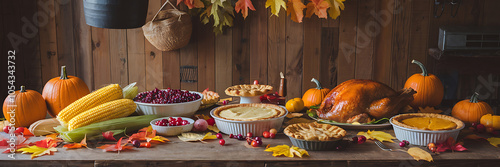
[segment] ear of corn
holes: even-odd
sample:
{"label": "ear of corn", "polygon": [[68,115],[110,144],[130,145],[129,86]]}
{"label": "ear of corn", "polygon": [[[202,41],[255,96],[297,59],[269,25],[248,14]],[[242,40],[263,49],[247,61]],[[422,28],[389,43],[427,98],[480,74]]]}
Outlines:
{"label": "ear of corn", "polygon": [[69,131],[65,127],[61,126],[54,128],[60,135],[63,140],[67,142],[80,142],[84,137],[91,138],[98,136],[102,136],[102,132],[117,130],[126,130],[127,133],[139,130],[140,129],[149,126],[152,120],[161,117],[157,115],[143,115],[141,116],[134,116],[114,119],[96,123],[85,126]]}
{"label": "ear of corn", "polygon": [[112,119],[124,117],[129,115],[136,111],[136,104],[132,100],[128,99],[120,99],[116,100],[102,104],[86,111],[72,118],[68,123],[68,130],[72,130],[84,126],[94,123],[100,122]]}
{"label": "ear of corn", "polygon": [[69,121],[73,118],[81,113],[86,111],[97,106],[114,100],[120,99],[124,96],[122,90],[118,84],[112,84],[97,90],[77,100],[66,107],[57,115],[57,119],[59,120],[62,125],[66,127]]}

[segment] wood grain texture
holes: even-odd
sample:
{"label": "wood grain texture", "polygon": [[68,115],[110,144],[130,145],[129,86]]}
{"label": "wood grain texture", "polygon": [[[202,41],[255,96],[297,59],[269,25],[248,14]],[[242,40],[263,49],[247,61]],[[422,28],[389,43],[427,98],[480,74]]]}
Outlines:
{"label": "wood grain texture", "polygon": [[[233,74],[232,72],[232,82],[234,85],[239,84],[250,84],[250,56],[251,58],[250,51],[251,49],[249,44],[250,32],[250,23],[246,21],[240,16],[239,16],[234,19],[235,26],[232,29],[232,41],[233,45],[232,56],[233,60],[232,65]],[[250,19],[250,16],[246,18]],[[251,56],[254,57],[256,56]]]}
{"label": "wood grain texture", "polygon": [[337,85],[343,82],[355,78],[356,53],[356,27],[358,16],[358,0],[353,0],[351,1],[347,1],[344,3],[346,8],[342,14],[342,18],[340,21],[339,46],[338,66]]}
{"label": "wood grain texture", "polygon": [[226,98],[228,97],[224,92],[227,87],[232,86],[232,67],[231,69],[232,63],[232,30],[227,28],[224,34],[219,34],[215,39],[215,83],[216,81],[215,88],[216,92],[218,92],[221,98]]}
{"label": "wood grain texture", "polygon": [[198,49],[198,91],[202,91],[208,87],[211,91],[215,90],[215,36],[212,32],[211,26],[207,25],[201,25],[197,27],[198,35],[197,41]]}
{"label": "wood grain texture", "polygon": [[110,72],[111,76],[110,77],[111,83],[117,83],[121,86],[125,86],[129,84],[128,77],[128,73],[127,40],[127,31],[122,29],[109,30],[109,42],[110,40],[109,46],[110,68]]}
{"label": "wood grain texture", "polygon": [[320,82],[325,82],[320,79],[321,70],[321,55],[320,51],[321,47],[321,40],[322,33],[321,28],[322,20],[315,15],[310,18],[304,19],[304,40],[303,63],[303,73],[302,86],[302,90],[301,94],[304,94],[307,90],[311,88],[316,87],[315,83],[311,82],[311,79],[314,78],[319,79]]}
{"label": "wood grain texture", "polygon": [[391,55],[392,47],[392,39],[393,26],[394,0],[383,0],[378,3],[374,12],[371,12],[371,17],[374,17],[377,22],[381,27],[380,33],[374,40],[375,45],[373,70],[374,76],[374,80],[378,81],[387,85],[391,84],[391,63],[392,53]]}
{"label": "wood grain texture", "polygon": [[[163,78],[162,61],[163,55],[162,57],[162,52],[155,47],[146,39],[144,40],[145,58],[145,64],[146,64],[145,68],[146,78],[145,76],[146,82],[146,90],[152,90],[156,88],[163,88]],[[162,4],[161,0],[150,0],[147,15],[146,21],[150,21],[158,11]]]}
{"label": "wood grain texture", "polygon": [[150,90],[146,90],[146,76],[145,50],[144,46],[145,38],[141,28],[137,28],[135,29],[127,29],[127,39],[128,61],[128,65],[129,69],[134,69],[128,71],[129,82],[137,82],[138,90],[139,92],[148,91]]}
{"label": "wood grain texture", "polygon": [[92,27],[92,53],[93,59],[94,81],[95,89],[101,88],[111,83],[111,73],[110,64],[111,66],[110,59],[110,46],[109,33],[109,29],[100,28]]}
{"label": "wood grain texture", "polygon": [[[26,85],[25,71],[26,65],[25,67],[24,58],[22,53],[23,46],[29,42],[29,39],[24,36],[21,29],[22,25],[21,18],[21,1],[3,1],[1,15],[2,13],[3,20],[6,24],[2,25],[5,36],[1,39],[5,50],[1,50],[3,55],[8,55],[8,51],[15,52],[15,58],[14,63],[9,65],[14,65],[15,69],[14,70],[10,69],[11,71],[15,71],[14,73],[15,79],[13,79],[15,88],[15,90],[19,90],[21,85]],[[3,73],[6,75],[2,81],[5,83],[8,83],[7,77],[8,73]],[[2,62],[6,62],[5,64],[7,65],[7,56],[1,56],[4,58]],[[4,88],[7,93],[7,84]],[[4,70],[8,70],[6,65]],[[28,87],[26,89],[34,89]],[[9,83],[8,86],[12,86]],[[7,96],[6,94],[4,98]]]}
{"label": "wood grain texture", "polygon": [[356,47],[355,56],[356,54],[355,63],[355,79],[372,79],[374,70],[373,65],[373,61],[375,45],[374,40],[376,36],[380,33],[381,26],[377,23],[374,17],[371,17],[370,11],[374,11],[377,5],[378,1],[366,1],[358,4],[358,18],[356,28],[357,35],[356,36]]}
{"label": "wood grain texture", "polygon": [[163,58],[163,81],[164,79],[163,88],[181,89],[180,78],[180,51],[178,50],[174,50],[172,51],[166,51],[162,52]]}
{"label": "wood grain texture", "polygon": [[[269,17],[268,22],[267,52],[268,56],[268,60],[267,64],[268,68],[268,84],[275,88],[279,88],[280,82],[280,72],[286,73],[286,60],[285,62],[286,56],[286,21],[287,19],[285,10],[280,10],[279,17],[274,15]],[[269,9],[268,11],[268,15],[272,15]]]}
{"label": "wood grain texture", "polygon": [[286,64],[286,70],[285,74],[287,79],[287,99],[298,97],[302,97],[303,62],[304,38],[304,25],[299,23],[294,22],[290,19],[286,18],[286,56],[285,60]]}
{"label": "wood grain texture", "polygon": [[[0,98],[2,98],[8,96],[8,90],[4,88],[8,87],[8,82],[0,82],[0,87],[2,87],[5,89],[0,89]],[[6,53],[8,52],[5,45],[6,45],[5,40],[6,39],[0,39],[0,53]],[[3,26],[0,26],[0,35],[1,37],[5,37],[6,36]],[[0,65],[0,69],[6,69],[8,68],[8,64],[6,63],[1,63]],[[0,77],[5,78],[7,78],[7,73],[0,73]],[[4,23],[3,12],[1,17],[0,15],[0,22],[3,23]],[[0,1],[0,9],[3,9],[3,3],[4,2]],[[0,118],[4,118],[3,115],[3,111],[2,113]]]}
{"label": "wood grain texture", "polygon": [[75,42],[75,57],[76,61],[75,65],[77,70],[75,75],[83,80],[91,91],[95,89],[94,85],[93,62],[92,58],[91,35],[91,28],[85,22],[83,7],[83,1],[75,1],[73,4],[73,9],[74,13],[73,18],[73,31]]}
{"label": "wood grain texture", "polygon": [[409,63],[408,56],[409,54],[410,30],[412,15],[411,16],[412,9],[412,5],[411,1],[395,1],[395,13],[394,17],[393,42],[391,66],[392,68],[391,87],[394,89],[401,89],[407,79],[408,67]]}
{"label": "wood grain texture", "polygon": [[428,8],[429,4],[424,3],[430,3],[430,1],[419,2],[413,1],[412,10],[412,14],[410,30],[409,53],[409,59],[407,78],[411,76],[416,73],[421,73],[421,69],[416,65],[411,63],[412,60],[417,60],[425,64],[427,63],[428,53],[428,44],[427,46],[428,38],[429,28],[431,13],[432,10]]}
{"label": "wood grain texture", "polygon": [[339,27],[328,27],[326,28],[322,28],[321,35],[321,47],[320,64],[321,68],[320,73],[320,80],[323,87],[331,89],[337,85],[337,74],[338,76],[337,66],[339,42]]}
{"label": "wood grain texture", "polygon": [[[39,15],[38,19],[40,20],[38,24],[40,41],[39,42],[40,51],[41,67],[42,79],[42,83],[45,83],[49,80],[59,75],[59,68],[57,52],[57,38],[55,16],[55,10],[54,6],[55,4],[54,0],[39,0],[37,4]],[[75,73],[70,75],[76,75]]]}
{"label": "wood grain texture", "polygon": [[57,44],[58,51],[57,53],[59,66],[65,65],[66,67],[67,73],[71,75],[76,73],[76,68],[74,43],[75,41],[73,32],[72,28],[74,24],[73,12],[73,8],[72,3],[76,3],[72,1],[56,1],[55,9],[57,13],[55,17],[56,21],[56,26],[57,38],[58,46]]}
{"label": "wood grain texture", "polygon": [[42,92],[44,84],[42,81],[41,66],[39,34],[39,30],[37,26],[38,20],[33,20],[33,18],[38,11],[36,1],[21,1],[21,9],[20,13],[21,15],[22,33],[24,37],[28,39],[28,42],[24,45],[21,46],[21,54],[25,64],[25,83],[24,85],[30,89]]}
{"label": "wood grain texture", "polygon": [[267,37],[268,33],[267,30],[268,18],[267,11],[265,7],[265,1],[253,1],[253,4],[257,12],[251,12],[247,18],[249,23],[248,28],[250,29],[249,36],[249,55],[253,58],[249,61],[250,65],[250,81],[259,80],[259,83],[266,84],[268,83],[267,79],[268,71],[267,60],[268,62],[267,47]]}
{"label": "wood grain texture", "polygon": [[[189,42],[188,45],[180,49],[180,66],[194,66],[198,67],[198,52],[197,50],[198,46],[196,42]],[[181,89],[186,90],[197,90],[198,88],[198,82],[182,82],[182,80],[181,81]],[[191,39],[192,41],[196,41],[198,33],[195,31],[192,32]],[[196,78],[197,80],[198,74],[194,76],[193,75],[195,74],[191,74],[188,79],[192,79]],[[197,22],[192,26],[197,27],[198,23],[200,22]],[[196,19],[196,17],[192,17],[192,21]],[[182,75],[181,78],[182,79]]]}

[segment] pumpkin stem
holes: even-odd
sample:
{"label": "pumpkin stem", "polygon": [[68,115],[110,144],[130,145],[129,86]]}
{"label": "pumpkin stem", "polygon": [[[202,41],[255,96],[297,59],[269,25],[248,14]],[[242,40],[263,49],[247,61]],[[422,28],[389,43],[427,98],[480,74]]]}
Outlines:
{"label": "pumpkin stem", "polygon": [[22,93],[27,91],[26,90],[25,86],[21,86],[20,89],[21,94]]}
{"label": "pumpkin stem", "polygon": [[470,103],[478,103],[478,98],[479,94],[477,92],[473,92],[475,93],[471,96],[470,101]]}
{"label": "pumpkin stem", "polygon": [[412,62],[410,63],[416,64],[421,68],[422,72],[422,76],[428,76],[428,73],[424,65],[420,62],[416,60],[412,60]]}
{"label": "pumpkin stem", "polygon": [[67,75],[66,68],[66,66],[61,66],[61,74],[60,79],[69,79]]}
{"label": "pumpkin stem", "polygon": [[315,88],[319,90],[323,89],[320,83],[317,79],[313,78],[312,78],[311,82],[313,82],[318,86]]}

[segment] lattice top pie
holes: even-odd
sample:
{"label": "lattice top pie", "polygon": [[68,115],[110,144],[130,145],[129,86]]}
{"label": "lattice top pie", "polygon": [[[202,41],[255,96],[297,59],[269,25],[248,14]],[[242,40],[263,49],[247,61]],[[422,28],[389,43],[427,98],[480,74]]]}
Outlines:
{"label": "lattice top pie", "polygon": [[284,129],[284,133],[289,136],[294,138],[299,139],[310,141],[331,141],[338,140],[342,138],[346,135],[347,132],[343,129],[339,127],[333,125],[327,124],[322,124],[315,122],[311,123],[301,123],[293,124],[288,126]]}
{"label": "lattice top pie", "polygon": [[269,119],[276,118],[286,115],[286,110],[278,105],[261,103],[247,103],[245,104],[237,104],[227,105],[216,108],[213,112],[214,116],[224,119],[228,120],[245,121],[252,121]]}
{"label": "lattice top pie", "polygon": [[440,114],[426,113],[412,113],[410,114],[403,114],[396,116],[392,119],[392,122],[397,125],[400,126],[412,129],[427,130],[437,131],[444,130],[450,130],[460,128],[464,126],[463,122],[453,117],[445,115]]}
{"label": "lattice top pie", "polygon": [[258,85],[252,84],[253,85],[247,84],[249,85],[246,84],[242,85],[236,85],[229,87],[225,90],[225,93],[230,96],[258,96],[271,93],[273,89],[273,87],[269,85],[262,85],[256,84]]}

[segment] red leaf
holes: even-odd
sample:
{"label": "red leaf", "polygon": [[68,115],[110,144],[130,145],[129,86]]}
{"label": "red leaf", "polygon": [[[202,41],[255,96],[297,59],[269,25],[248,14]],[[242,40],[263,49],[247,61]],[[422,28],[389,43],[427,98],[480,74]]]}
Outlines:
{"label": "red leaf", "polygon": [[314,14],[315,14],[320,18],[327,18],[327,11],[326,11],[329,7],[329,3],[323,0],[310,0],[312,1],[307,4],[306,17],[310,17]]}
{"label": "red leaf", "polygon": [[252,9],[251,10],[255,11],[255,9],[251,1],[249,0],[238,0],[238,2],[236,2],[235,7],[235,11],[238,13],[240,13],[240,10],[245,20],[248,15],[248,9]]}
{"label": "red leaf", "polygon": [[86,135],[83,140],[79,143],[75,143],[69,144],[64,145],[63,147],[70,149],[76,149],[78,148],[87,147],[86,139]]}
{"label": "red leaf", "polygon": [[293,21],[294,21],[298,23],[301,23],[303,18],[303,9],[307,7],[302,3],[302,1],[300,0],[288,0],[287,5],[287,15],[291,15],[292,22]]}
{"label": "red leaf", "polygon": [[0,146],[8,146],[7,139],[4,139],[0,141]]}
{"label": "red leaf", "polygon": [[123,138],[120,138],[117,142],[117,144],[107,144],[96,148],[104,149],[102,150],[105,152],[109,152],[120,151],[129,149],[133,149],[133,147],[131,146],[126,146],[126,142],[124,145],[121,145],[121,142]]}
{"label": "red leaf", "polygon": [[199,0],[177,0],[177,6],[178,4],[179,6],[180,2],[184,2],[184,3],[189,9],[196,8],[203,8],[204,6],[203,2],[202,2]]}
{"label": "red leaf", "polygon": [[35,144],[36,146],[46,148],[55,147],[57,146],[57,142],[54,139],[50,138],[46,138],[46,139],[38,141],[35,142]]}
{"label": "red leaf", "polygon": [[456,143],[454,139],[451,137],[447,139],[446,142],[437,144],[437,147],[436,152],[444,152],[448,150],[457,151],[463,151],[468,150],[459,143]]}
{"label": "red leaf", "polygon": [[24,128],[24,131],[22,132],[24,136],[33,136],[35,135],[31,133],[28,128]]}
{"label": "red leaf", "polygon": [[111,131],[106,131],[108,132],[103,132],[102,134],[105,139],[112,141],[117,141],[113,136],[113,132]]}

